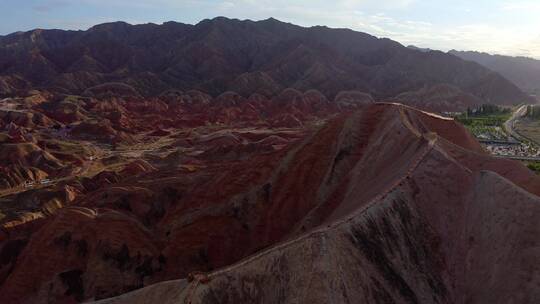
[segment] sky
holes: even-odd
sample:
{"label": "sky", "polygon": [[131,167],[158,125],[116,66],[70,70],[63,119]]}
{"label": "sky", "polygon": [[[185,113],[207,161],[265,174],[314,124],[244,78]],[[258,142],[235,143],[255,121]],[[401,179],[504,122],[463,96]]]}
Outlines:
{"label": "sky", "polygon": [[261,20],[271,17],[303,26],[324,25],[331,27],[349,28],[381,37],[386,37],[404,44],[446,51],[451,49],[480,51],[513,56],[526,56],[540,59],[540,0],[518,0],[514,1],[494,0],[429,0],[333,0],[329,1],[313,0],[158,0],[0,0],[0,35],[39,28],[86,29],[96,24],[119,20],[134,24],[150,22],[160,24],[167,21],[174,21],[195,24],[204,19],[219,16],[242,19]]}

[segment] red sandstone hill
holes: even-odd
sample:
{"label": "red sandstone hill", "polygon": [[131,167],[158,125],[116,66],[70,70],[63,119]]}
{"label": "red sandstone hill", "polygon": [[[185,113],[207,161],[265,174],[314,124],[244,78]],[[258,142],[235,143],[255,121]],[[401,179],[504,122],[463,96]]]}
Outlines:
{"label": "red sandstone hill", "polygon": [[[250,103],[233,96],[212,101],[221,103],[220,111],[208,113],[219,124],[182,130],[171,135],[170,147],[180,145],[182,149],[125,167],[126,172],[137,171],[135,176],[123,176],[118,170],[103,173],[71,183],[77,198],[48,216],[19,225],[5,226],[0,235],[0,303],[71,303],[117,296],[99,303],[327,303],[331,302],[402,303],[535,303],[540,298],[538,262],[540,243],[540,179],[520,163],[491,157],[463,127],[454,121],[398,104],[358,102],[354,111],[327,111],[325,116],[317,119],[318,111],[326,104],[312,94],[289,91],[282,107],[307,115],[296,117],[301,124],[287,127],[249,127],[238,117],[251,117],[257,112],[265,120],[265,111],[248,111],[267,103],[263,98],[253,98]],[[175,104],[204,109],[208,101],[202,94],[178,94],[166,104],[169,110],[156,108],[154,113],[169,113]],[[354,93],[339,98],[348,105]]]}
{"label": "red sandstone hill", "polygon": [[132,25],[120,22],[97,25],[86,31],[36,30],[11,34],[0,38],[0,95],[12,96],[21,89],[41,87],[59,92],[100,97],[115,95],[120,96],[156,96],[171,89],[189,90],[197,89],[216,96],[226,91],[235,91],[245,97],[257,93],[270,97],[289,87],[302,91],[315,88],[332,100],[340,91],[355,90],[369,93],[377,99],[393,97],[404,92],[410,92],[442,83],[451,85],[488,103],[519,103],[529,98],[514,85],[498,74],[479,65],[441,52],[421,52],[407,48],[392,40],[376,38],[367,34],[345,29],[333,29],[321,26],[306,28],[272,19],[260,21],[240,20],[219,17],[192,25],[170,22],[159,25],[154,24]]}
{"label": "red sandstone hill", "polygon": [[[219,154],[222,150],[241,142],[245,144],[245,151],[256,148],[251,141],[266,140],[267,136],[280,133],[270,129],[283,128],[301,128],[315,120],[324,119],[342,111],[349,111],[373,101],[369,94],[351,91],[340,93],[333,102],[316,90],[302,92],[292,89],[287,89],[272,98],[254,94],[246,98],[233,92],[226,92],[215,98],[198,91],[171,91],[158,97],[147,99],[137,96],[115,96],[117,92],[101,99],[90,97],[49,93],[41,91],[26,92],[26,97],[10,98],[0,101],[0,167],[3,173],[0,177],[0,191],[20,186],[25,182],[38,181],[52,175],[58,178],[75,175],[82,165],[85,169],[91,156],[105,153],[98,151],[113,145],[128,145],[144,144],[172,136],[177,144],[170,145],[168,149],[193,149],[195,154],[197,145],[207,149],[206,153]],[[270,132],[261,138],[244,140],[228,145],[226,137],[205,141],[200,138],[184,138],[183,132],[176,134],[180,129],[208,128],[215,130],[233,128],[252,128],[256,132],[263,130]],[[280,138],[266,141],[265,149],[274,149],[281,145]],[[107,159],[105,166],[122,159]]]}

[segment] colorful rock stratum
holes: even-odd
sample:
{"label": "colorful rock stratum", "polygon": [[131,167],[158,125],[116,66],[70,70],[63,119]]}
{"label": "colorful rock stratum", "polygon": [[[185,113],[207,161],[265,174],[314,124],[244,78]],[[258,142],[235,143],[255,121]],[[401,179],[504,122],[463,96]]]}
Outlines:
{"label": "colorful rock stratum", "polygon": [[498,303],[540,303],[540,179],[520,163],[491,157],[464,128],[453,120],[395,103],[374,102],[370,95],[358,92],[341,92],[331,101],[315,90],[304,92],[288,89],[272,98],[254,94],[247,98],[230,91],[215,98],[198,91],[172,91],[157,97],[84,97],[32,90],[22,97],[1,100],[0,125],[0,303],[73,303],[96,300],[100,303]]}

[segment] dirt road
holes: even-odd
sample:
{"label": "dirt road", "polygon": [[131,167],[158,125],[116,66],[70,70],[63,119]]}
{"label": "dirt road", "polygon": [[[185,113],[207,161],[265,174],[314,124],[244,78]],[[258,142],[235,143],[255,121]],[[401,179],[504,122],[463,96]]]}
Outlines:
{"label": "dirt road", "polygon": [[512,114],[511,118],[504,123],[504,128],[508,134],[515,138],[517,140],[522,142],[525,141],[529,141],[529,140],[525,138],[515,131],[515,125],[516,121],[518,121],[526,114],[528,105],[524,105],[520,107]]}

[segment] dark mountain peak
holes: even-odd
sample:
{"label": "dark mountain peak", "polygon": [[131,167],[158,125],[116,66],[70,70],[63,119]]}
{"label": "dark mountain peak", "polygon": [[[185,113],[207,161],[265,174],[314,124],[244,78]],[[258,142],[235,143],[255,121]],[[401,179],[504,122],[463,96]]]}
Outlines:
{"label": "dark mountain peak", "polygon": [[275,18],[267,18],[269,19],[260,20],[253,23],[259,29],[276,33],[289,34],[306,28],[291,23],[282,21]]}
{"label": "dark mountain peak", "polygon": [[216,25],[227,25],[236,24],[242,22],[241,20],[233,18],[228,18],[223,16],[220,16],[212,18],[208,19],[205,19],[201,21],[196,26],[209,24]]}
{"label": "dark mountain peak", "polygon": [[181,33],[186,31],[196,26],[193,25],[179,22],[171,21],[166,21],[168,22],[164,22],[162,25],[158,25],[157,24],[156,29],[163,31],[163,32],[174,33],[174,35],[182,35]]}
{"label": "dark mountain peak", "polygon": [[187,24],[179,22],[173,21],[166,21],[168,22],[164,22],[163,21],[162,26],[170,27],[183,26],[187,26]]}
{"label": "dark mountain peak", "polygon": [[170,26],[172,25],[183,24],[175,21],[165,21],[167,22],[163,22],[162,25]]}
{"label": "dark mountain peak", "polygon": [[414,50],[416,50],[422,52],[429,52],[433,51],[432,49],[428,48],[424,48],[418,47],[414,45],[408,45],[407,48]]}
{"label": "dark mountain peak", "polygon": [[266,24],[283,25],[294,25],[291,23],[282,21],[272,17],[262,20],[258,21],[255,22],[257,23],[262,24]]}
{"label": "dark mountain peak", "polygon": [[[321,29],[326,30],[331,29],[327,26],[323,25],[316,25],[311,27],[314,29]],[[345,30],[343,29],[338,29],[341,30]]]}
{"label": "dark mountain peak", "polygon": [[233,21],[237,22],[241,20],[234,18],[230,18],[223,16],[218,16],[211,19],[212,22],[229,22]]}
{"label": "dark mountain peak", "polygon": [[231,29],[235,30],[238,29],[240,24],[243,24],[247,21],[242,21],[238,19],[230,19],[226,17],[221,16],[210,19],[205,19],[196,24],[195,27],[198,31],[211,31],[215,30],[224,31]]}
{"label": "dark mountain peak", "polygon": [[472,55],[479,55],[483,56],[486,55],[490,56],[492,55],[486,52],[474,51],[460,51],[453,49],[448,52],[448,53],[453,54],[460,54],[460,53]]}
{"label": "dark mountain peak", "polygon": [[273,17],[270,17],[261,21],[266,22],[271,22],[282,23],[281,21]]}
{"label": "dark mountain peak", "polygon": [[131,27],[132,25],[126,22],[122,21],[117,21],[115,22],[111,22],[99,24],[92,27],[87,31],[113,31],[121,29],[125,29]]}

